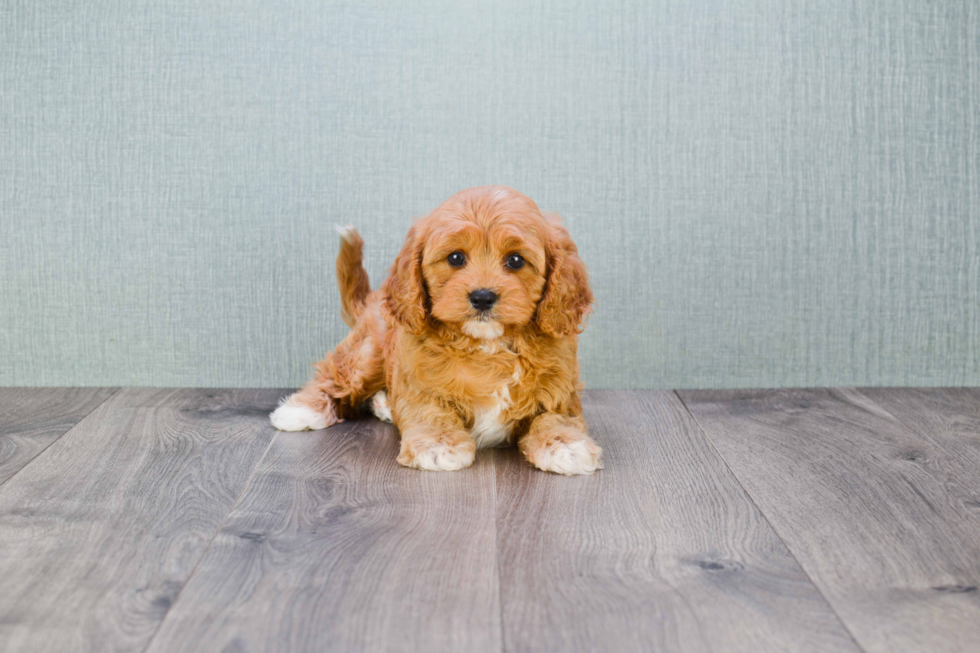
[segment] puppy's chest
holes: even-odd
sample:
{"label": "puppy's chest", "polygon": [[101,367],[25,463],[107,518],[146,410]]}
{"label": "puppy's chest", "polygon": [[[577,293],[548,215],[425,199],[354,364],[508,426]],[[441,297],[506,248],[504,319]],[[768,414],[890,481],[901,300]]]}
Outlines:
{"label": "puppy's chest", "polygon": [[480,383],[472,385],[467,393],[463,403],[471,414],[472,423],[470,430],[479,448],[493,447],[504,443],[510,439],[515,422],[522,418],[522,407],[526,402],[526,388],[524,382],[525,370],[519,357],[512,356],[495,356],[488,360],[475,359],[471,364],[476,370],[482,370],[484,374],[474,374],[473,377],[483,377]]}

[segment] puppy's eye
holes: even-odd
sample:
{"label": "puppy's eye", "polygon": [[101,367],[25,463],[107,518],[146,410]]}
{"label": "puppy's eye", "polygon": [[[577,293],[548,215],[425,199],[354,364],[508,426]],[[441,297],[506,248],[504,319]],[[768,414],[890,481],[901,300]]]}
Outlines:
{"label": "puppy's eye", "polygon": [[456,251],[450,254],[447,258],[449,265],[455,268],[462,267],[466,262],[466,257],[462,252]]}
{"label": "puppy's eye", "polygon": [[506,267],[515,270],[521,269],[525,264],[525,259],[518,254],[515,253],[508,256],[505,262]]}

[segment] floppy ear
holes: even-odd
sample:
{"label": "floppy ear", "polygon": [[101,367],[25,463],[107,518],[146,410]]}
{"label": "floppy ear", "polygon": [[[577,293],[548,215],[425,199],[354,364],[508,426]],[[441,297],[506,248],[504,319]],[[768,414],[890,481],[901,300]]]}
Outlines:
{"label": "floppy ear", "polygon": [[422,331],[426,317],[426,293],[423,283],[421,266],[424,241],[419,224],[412,226],[404,243],[390,271],[389,276],[382,286],[383,307],[386,313],[410,331],[417,334]]}
{"label": "floppy ear", "polygon": [[544,292],[537,309],[537,320],[540,327],[545,333],[554,337],[564,337],[578,332],[586,315],[590,312],[593,298],[588,279],[587,271],[567,230],[556,221],[550,221],[548,240],[546,246],[548,273]]}

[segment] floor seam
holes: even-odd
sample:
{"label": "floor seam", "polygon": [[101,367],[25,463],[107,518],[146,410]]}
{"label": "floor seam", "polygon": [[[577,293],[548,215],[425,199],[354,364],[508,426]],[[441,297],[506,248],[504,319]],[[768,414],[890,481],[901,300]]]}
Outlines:
{"label": "floor seam", "polygon": [[112,388],[110,385],[111,392],[107,397],[87,413],[77,422],[38,452],[8,478],[0,482],[0,488],[18,475],[25,469],[30,466],[42,455],[52,447],[77,428],[93,414],[120,391],[123,387],[118,387]]}
{"label": "floor seam", "polygon": [[789,544],[780,534],[767,515],[762,509],[731,467],[728,462],[715,445],[706,431],[677,390],[672,391],[696,424],[710,446],[725,466],[729,473],[761,516],[769,526],[817,592],[836,617],[859,651],[867,652],[835,607],[811,575],[806,571],[805,567],[793,551]]}
{"label": "floor seam", "polygon": [[169,615],[173,610],[184,590],[191,581],[210,548],[234,511],[243,496],[255,477],[257,472],[265,458],[282,431],[277,430],[253,469],[238,495],[223,519],[214,532],[208,543],[173,599],[141,653],[145,653],[152,645]]}
{"label": "floor seam", "polygon": [[502,577],[500,560],[499,521],[499,503],[497,485],[497,473],[496,469],[497,465],[498,449],[492,449],[493,491],[494,529],[494,541],[496,573],[498,585],[497,592],[499,616],[500,636],[500,652],[506,653],[504,618],[504,610],[502,592]]}

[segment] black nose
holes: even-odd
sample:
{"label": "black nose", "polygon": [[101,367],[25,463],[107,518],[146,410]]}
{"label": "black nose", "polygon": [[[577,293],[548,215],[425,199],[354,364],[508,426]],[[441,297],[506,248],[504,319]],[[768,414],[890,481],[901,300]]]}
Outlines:
{"label": "black nose", "polygon": [[476,309],[482,311],[489,310],[494,305],[498,298],[497,294],[491,290],[487,289],[480,289],[472,291],[469,295],[469,299],[472,306]]}

